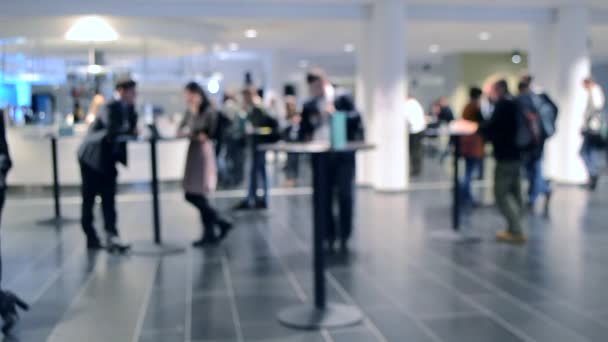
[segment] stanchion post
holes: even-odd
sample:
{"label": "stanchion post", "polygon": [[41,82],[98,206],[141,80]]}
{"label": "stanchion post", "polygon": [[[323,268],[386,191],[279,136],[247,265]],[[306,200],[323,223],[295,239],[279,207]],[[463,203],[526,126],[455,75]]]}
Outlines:
{"label": "stanchion post", "polygon": [[58,164],[57,139],[54,135],[51,138],[51,152],[52,162],[53,184],[53,191],[54,201],[55,217],[58,221],[62,217],[61,213],[60,200],[60,192]]}
{"label": "stanchion post", "polygon": [[461,196],[459,174],[460,148],[460,138],[458,135],[454,135],[452,139],[454,151],[453,170],[453,196],[452,219],[452,223],[454,231],[458,232],[460,228],[460,208]]}
{"label": "stanchion post", "polygon": [[325,194],[327,190],[328,185],[326,181],[325,163],[327,158],[327,154],[312,154],[313,170],[313,209],[314,213],[313,260],[315,299],[315,308],[323,310],[326,306],[325,257],[323,243],[325,239],[326,226],[326,219],[323,214],[327,205],[327,199]]}
{"label": "stanchion post", "polygon": [[154,242],[155,244],[160,245],[162,241],[161,237],[160,224],[160,209],[159,202],[158,183],[157,160],[157,139],[153,137],[149,139],[150,144],[151,164],[151,183],[153,214]]}

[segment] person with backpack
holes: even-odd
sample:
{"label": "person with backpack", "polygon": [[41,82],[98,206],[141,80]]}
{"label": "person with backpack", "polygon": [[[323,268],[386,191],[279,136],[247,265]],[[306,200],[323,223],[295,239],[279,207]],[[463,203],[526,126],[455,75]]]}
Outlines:
{"label": "person with backpack", "polygon": [[533,78],[530,76],[524,76],[520,81],[518,86],[519,94],[517,98],[525,116],[526,122],[533,135],[529,145],[524,148],[523,155],[523,159],[529,185],[527,206],[529,211],[533,212],[537,200],[539,196],[544,195],[545,199],[543,212],[546,217],[549,213],[552,190],[549,181],[544,178],[542,167],[545,142],[549,138],[555,133],[555,124],[557,116],[557,107],[547,94],[542,93],[537,95],[532,89],[532,82]]}
{"label": "person with backpack", "polygon": [[491,118],[480,125],[478,132],[492,143],[496,165],[494,179],[494,194],[497,207],[507,222],[508,226],[506,230],[499,231],[496,236],[498,242],[520,244],[527,242],[523,224],[523,208],[521,188],[521,151],[517,140],[521,110],[520,106],[514,97],[510,94],[507,81],[502,79],[494,84],[489,95],[494,104],[494,111]]}
{"label": "person with backpack", "polygon": [[[250,135],[252,162],[249,177],[249,187],[247,197],[235,206],[234,210],[267,209],[268,205],[268,182],[266,170],[266,166],[265,151],[259,151],[258,146],[262,144],[276,143],[280,137],[278,121],[270,115],[268,113],[261,104],[261,99],[255,86],[247,86],[242,92],[245,109],[247,112],[247,130]],[[261,180],[263,193],[260,197],[257,194],[259,180]]]}
{"label": "person with backpack", "polygon": [[597,159],[597,153],[600,149],[605,148],[608,143],[608,128],[605,115],[602,111],[605,105],[605,96],[601,87],[591,78],[588,78],[583,81],[583,85],[588,94],[587,107],[585,113],[584,125],[582,130],[583,138],[583,143],[581,149],[580,154],[585,163],[589,175],[588,188],[591,192],[596,190],[599,178],[599,169]]}

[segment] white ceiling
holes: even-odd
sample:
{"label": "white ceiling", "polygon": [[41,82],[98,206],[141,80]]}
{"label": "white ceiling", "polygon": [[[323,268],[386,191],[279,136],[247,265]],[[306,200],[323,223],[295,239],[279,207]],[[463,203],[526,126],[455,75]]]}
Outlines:
{"label": "white ceiling", "polygon": [[[61,0],[50,1],[20,0],[16,1],[0,1],[0,37],[8,38],[25,37],[25,43],[6,46],[7,51],[24,53],[29,56],[71,58],[86,58],[87,45],[67,42],[61,38],[78,16],[73,13],[99,14],[110,13],[104,16],[122,37],[120,41],[98,46],[114,59],[141,58],[142,54],[159,57],[184,56],[212,50],[212,46],[219,44],[225,48],[231,42],[238,43],[242,51],[281,51],[287,63],[296,64],[300,60],[342,60],[354,64],[354,56],[343,51],[344,44],[353,43],[360,47],[361,20],[356,17],[365,14],[365,5],[375,0],[130,0],[99,0],[95,1]],[[598,18],[592,28],[593,55],[596,60],[608,60],[608,19],[604,22],[602,17],[608,18],[608,0],[406,0],[415,16],[404,27],[410,60],[417,61],[434,58],[428,49],[431,44],[440,44],[440,55],[461,52],[485,52],[510,51],[515,49],[526,50],[528,43],[528,19],[550,13],[551,9],[564,4],[585,3],[593,7],[594,18]],[[245,39],[243,31],[253,27],[260,33],[257,39]],[[493,35],[490,41],[482,42],[477,38],[480,31],[488,31]],[[288,12],[288,8],[294,8],[302,13]],[[316,19],[324,11],[328,16]],[[281,17],[282,10],[286,13],[286,18]],[[464,13],[474,13],[468,18]],[[490,20],[483,20],[484,15]]]}

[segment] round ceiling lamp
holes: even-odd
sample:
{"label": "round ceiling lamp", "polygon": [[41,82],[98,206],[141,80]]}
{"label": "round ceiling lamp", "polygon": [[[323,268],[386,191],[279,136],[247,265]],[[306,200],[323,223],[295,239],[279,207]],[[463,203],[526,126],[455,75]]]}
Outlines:
{"label": "round ceiling lamp", "polygon": [[97,16],[88,16],[79,19],[65,34],[65,39],[70,41],[89,42],[106,42],[119,40],[119,35],[107,21]]}

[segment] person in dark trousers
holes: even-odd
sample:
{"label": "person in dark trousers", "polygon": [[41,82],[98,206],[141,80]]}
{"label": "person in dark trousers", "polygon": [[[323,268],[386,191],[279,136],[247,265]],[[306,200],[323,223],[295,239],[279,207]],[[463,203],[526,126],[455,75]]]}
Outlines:
{"label": "person in dark trousers", "polygon": [[[474,207],[478,206],[478,201],[474,198],[471,187],[472,182],[475,177],[480,174],[485,155],[485,143],[483,137],[479,134],[475,134],[470,136],[464,136],[460,138],[461,154],[465,160],[465,174],[461,185],[462,189],[461,193],[465,203],[472,205]],[[481,104],[482,90],[476,87],[472,87],[469,92],[469,102],[463,110],[462,119],[481,125],[484,120],[481,110]]]}
{"label": "person in dark trousers", "polygon": [[315,69],[308,73],[307,78],[307,82],[309,89],[309,93],[311,97],[303,106],[301,115],[300,134],[300,141],[322,140],[329,141],[329,134],[327,122],[329,117],[335,110],[333,101],[327,92],[329,84],[322,70]]}
{"label": "person in dark trousers", "polygon": [[[528,181],[528,201],[527,205],[530,212],[533,212],[538,197],[542,195],[545,197],[544,207],[543,211],[545,215],[549,214],[550,203],[552,192],[550,184],[544,177],[542,167],[544,152],[544,148],[547,136],[544,133],[539,135],[540,141],[532,147],[523,153],[523,159]],[[532,78],[528,76],[524,76],[520,81],[518,86],[519,92],[517,99],[525,113],[532,113],[532,115],[539,115],[539,108],[537,108],[537,102],[541,100],[540,97],[533,92],[531,87]]]}
{"label": "person in dark trousers", "polygon": [[[294,96],[289,96],[285,98],[287,118],[288,123],[282,133],[283,140],[287,142],[300,142],[300,132],[301,116],[296,107],[296,100]],[[299,155],[295,153],[288,153],[285,168],[286,180],[286,184],[289,188],[295,186],[297,182],[299,174]]]}
{"label": "person in dark trousers", "polygon": [[[204,229],[202,238],[193,243],[193,247],[201,247],[215,244],[224,239],[232,228],[232,224],[221,216],[211,205],[207,197],[208,193],[214,190],[217,182],[217,171],[214,146],[212,138],[216,133],[219,123],[219,113],[213,107],[201,86],[194,82],[187,84],[184,90],[188,109],[178,129],[178,136],[191,138],[187,155],[183,184],[186,200],[199,210]],[[216,233],[216,228],[220,228],[219,235]]]}
{"label": "person in dark trousers", "polygon": [[226,175],[225,184],[228,186],[236,186],[242,183],[244,175],[244,157],[246,145],[246,114],[237,101],[235,95],[227,91],[224,96],[224,103],[222,111],[232,122],[225,136],[226,141],[225,146]]}
{"label": "person in dark trousers", "polygon": [[[329,179],[328,183],[334,186],[327,190],[332,205],[334,197],[338,203],[339,215],[335,219],[333,205],[327,209],[325,214],[328,218],[327,235],[327,241],[329,250],[333,252],[335,244],[339,239],[340,252],[348,252],[348,243],[351,237],[353,229],[353,218],[355,198],[355,187],[356,163],[355,152],[349,153],[342,153],[331,155],[328,165],[328,169]],[[334,104],[336,111],[345,113],[347,117],[347,138],[349,142],[364,141],[364,130],[361,116],[356,109],[352,97],[344,94],[336,99]]]}
{"label": "person in dark trousers", "polygon": [[580,152],[582,158],[588,171],[589,179],[587,186],[590,191],[594,191],[597,189],[600,173],[597,157],[597,153],[606,147],[606,143],[601,136],[600,131],[603,125],[607,119],[602,111],[606,102],[604,93],[600,85],[595,82],[592,78],[588,78],[583,81],[583,86],[587,94],[587,106],[585,111],[584,124],[582,129],[583,143]]}
{"label": "person in dark trousers", "polygon": [[523,222],[523,208],[521,188],[521,152],[516,140],[519,116],[522,110],[519,104],[510,93],[506,80],[498,80],[492,88],[490,97],[494,103],[494,112],[491,118],[480,126],[479,131],[483,136],[491,142],[494,148],[494,156],[496,160],[496,165],[494,181],[494,191],[497,207],[508,223],[508,229],[497,232],[497,241],[501,242],[518,244],[525,243],[527,239],[524,233]]}
{"label": "person in dark trousers", "polygon": [[88,250],[96,250],[104,248],[94,227],[94,208],[96,196],[101,196],[106,238],[106,249],[111,252],[126,252],[131,245],[121,240],[116,224],[117,221],[115,199],[117,188],[117,179],[118,173],[116,167],[117,162],[127,166],[127,147],[126,138],[137,135],[137,124],[138,116],[135,110],[136,90],[136,82],[132,80],[120,80],[115,87],[118,99],[108,104],[105,111],[99,114],[91,125],[87,134],[78,151],[78,160],[80,165],[82,180],[82,212],[81,221],[87,244]]}
{"label": "person in dark trousers", "polygon": [[[18,320],[19,316],[17,309],[29,310],[29,306],[22,300],[13,293],[0,287],[0,316],[4,322],[1,329],[4,335],[8,335]],[[1,218],[5,201],[7,186],[6,178],[9,171],[12,167],[12,163],[6,139],[6,133],[4,117],[4,112],[0,109],[0,220]],[[2,254],[0,249],[0,286],[2,278]]]}
{"label": "person in dark trousers", "polygon": [[[261,99],[258,95],[257,89],[252,86],[248,86],[243,91],[243,96],[244,106],[247,112],[248,130],[250,137],[251,154],[252,158],[249,179],[249,187],[247,197],[235,206],[234,210],[262,209],[267,209],[268,205],[268,183],[266,171],[265,151],[258,151],[258,146],[262,144],[275,143],[280,137],[278,126],[278,121],[268,114],[261,104]],[[263,194],[259,197],[257,193],[259,181],[262,181],[262,186]]]}

